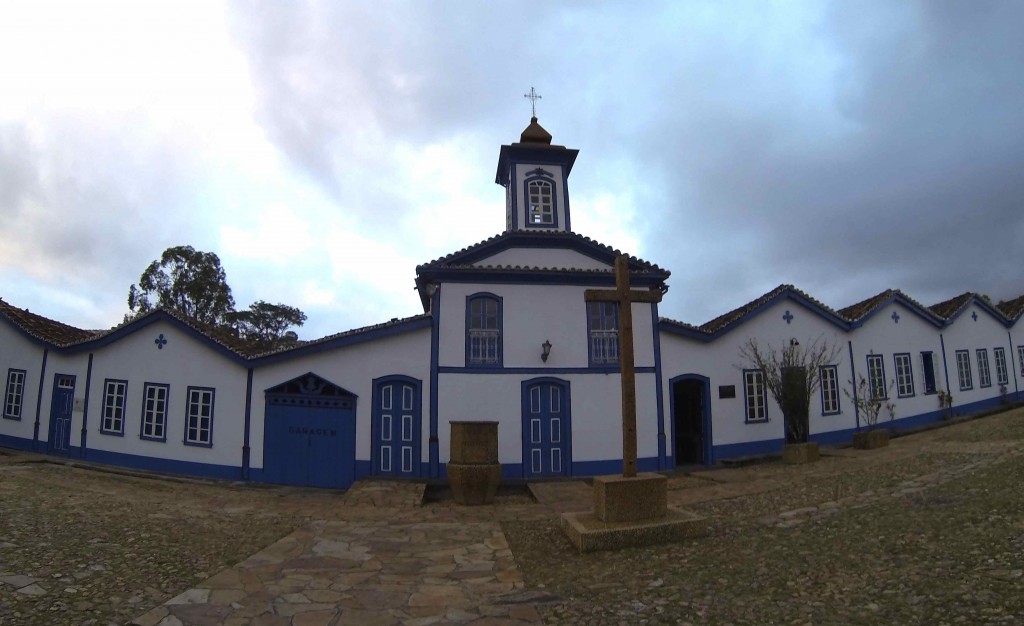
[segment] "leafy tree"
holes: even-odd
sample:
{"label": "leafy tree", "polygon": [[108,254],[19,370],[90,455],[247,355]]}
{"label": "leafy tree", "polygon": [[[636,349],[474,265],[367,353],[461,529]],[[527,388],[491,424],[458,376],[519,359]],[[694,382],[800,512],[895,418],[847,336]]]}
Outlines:
{"label": "leafy tree", "polygon": [[240,338],[253,343],[270,347],[280,342],[285,336],[286,331],[293,326],[301,326],[307,319],[307,315],[298,308],[279,303],[273,304],[260,300],[250,305],[249,310],[233,312],[228,315],[228,320]]}
{"label": "leafy tree", "polygon": [[768,344],[762,345],[753,337],[740,347],[740,355],[748,365],[763,372],[766,387],[784,413],[787,441],[794,442],[806,442],[808,437],[806,416],[808,416],[811,399],[820,387],[822,367],[833,363],[839,353],[839,348],[821,336],[805,347],[794,339],[779,350]]}
{"label": "leafy tree", "polygon": [[154,260],[141,275],[138,285],[131,285],[128,297],[128,305],[134,317],[158,307],[171,308],[203,323],[215,326],[225,323],[227,314],[233,311],[234,301],[218,256],[213,253],[198,251],[190,246],[175,246],[165,250],[159,260]]}
{"label": "leafy tree", "polygon": [[226,275],[216,254],[196,250],[190,246],[177,246],[166,249],[159,259],[152,262],[141,275],[138,285],[130,285],[128,303],[131,313],[125,316],[125,322],[159,307],[173,309],[210,327],[211,331],[226,340],[239,339],[255,347],[272,348],[282,344],[290,327],[302,325],[308,317],[300,309],[283,304],[272,304],[262,300],[253,303],[248,310],[235,311],[231,290],[226,281]]}

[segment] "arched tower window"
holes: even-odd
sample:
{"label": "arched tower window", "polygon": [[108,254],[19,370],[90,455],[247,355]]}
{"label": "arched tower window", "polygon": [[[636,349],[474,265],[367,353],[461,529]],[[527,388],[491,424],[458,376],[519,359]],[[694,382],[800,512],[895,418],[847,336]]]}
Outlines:
{"label": "arched tower window", "polygon": [[527,226],[550,226],[555,224],[554,199],[554,187],[551,181],[540,179],[527,180],[527,193],[528,203]]}

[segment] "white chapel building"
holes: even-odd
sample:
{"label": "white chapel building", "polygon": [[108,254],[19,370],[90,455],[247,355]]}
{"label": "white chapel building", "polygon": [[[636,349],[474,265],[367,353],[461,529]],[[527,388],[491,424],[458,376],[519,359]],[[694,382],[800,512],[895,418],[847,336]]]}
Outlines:
{"label": "white chapel building", "polygon": [[[175,311],[159,310],[105,332],[78,329],[0,301],[0,375],[4,375],[0,446],[160,472],[295,485],[343,488],[366,476],[443,479],[449,455],[449,421],[486,420],[499,423],[499,458],[506,479],[592,476],[622,471],[617,304],[585,301],[585,289],[614,287],[613,263],[620,252],[572,231],[569,179],[578,151],[557,145],[534,117],[517,142],[499,148],[496,182],[506,189],[505,230],[493,237],[414,268],[424,314],[344,332],[269,353],[253,354]],[[895,404],[895,419],[881,424],[901,430],[941,419],[939,391],[953,396],[953,412],[965,413],[1020,400],[1024,374],[1023,297],[996,306],[969,292],[928,308],[894,289],[842,309],[832,309],[791,285],[783,285],[701,326],[659,317],[658,304],[633,303],[639,470],[654,471],[780,451],[787,439],[782,411],[766,391],[763,373],[742,362],[740,347],[751,338],[776,347],[823,338],[839,348],[837,360],[821,369],[822,385],[807,417],[810,439],[826,444],[847,442],[866,424],[846,393],[862,375],[875,393]],[[632,256],[629,265],[632,288],[667,291],[671,272]]]}

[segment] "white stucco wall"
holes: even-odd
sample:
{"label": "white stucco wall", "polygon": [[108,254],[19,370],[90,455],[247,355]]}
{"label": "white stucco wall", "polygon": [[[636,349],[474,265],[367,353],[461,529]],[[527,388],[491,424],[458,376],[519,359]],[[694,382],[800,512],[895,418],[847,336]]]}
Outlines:
{"label": "white stucco wall", "polygon": [[516,266],[546,268],[562,268],[608,270],[613,268],[608,264],[573,250],[554,248],[511,248],[476,262],[475,266]]}
{"label": "white stucco wall", "polygon": [[[794,339],[807,348],[819,337],[838,347],[835,363],[840,386],[851,377],[845,336],[840,329],[795,301],[785,299],[767,308],[725,334],[708,343],[668,333],[661,334],[662,369],[669,450],[675,429],[670,407],[671,390],[670,379],[687,374],[697,374],[710,379],[712,441],[715,446],[781,439],[785,437],[785,427],[781,409],[768,392],[767,402],[768,422],[747,422],[745,418],[745,393],[742,369],[753,369],[740,355],[740,348],[750,337],[756,337],[761,345],[780,349]],[[840,414],[822,416],[820,390],[810,401],[809,427],[811,435],[855,427],[853,406],[840,391]],[[721,385],[735,385],[736,398],[723,399],[718,396]],[[787,310],[794,316],[788,325],[783,317]]]}
{"label": "white stucco wall", "polygon": [[[509,285],[458,283],[447,283],[441,286],[439,362],[441,366],[465,367],[466,297],[479,293],[490,293],[502,298],[503,367],[581,368],[589,366],[586,302],[584,298],[585,287],[558,285]],[[635,363],[637,367],[654,367],[654,358],[651,304],[632,305],[633,314]],[[547,363],[541,361],[541,345],[548,340],[553,346]]]}
{"label": "white stucco wall", "polygon": [[[89,433],[87,442],[90,449],[198,463],[241,466],[243,441],[247,369],[193,334],[167,322],[161,321],[143,327],[113,343],[93,350],[92,388],[89,404]],[[211,447],[184,445],[187,391],[190,386],[214,388],[214,408]],[[144,383],[169,384],[165,442],[141,439]],[[127,380],[124,436],[101,433],[105,383],[107,379]],[[154,342],[162,333],[166,342],[161,349]]]}
{"label": "white stucco wall", "polygon": [[[10,369],[25,370],[25,383],[20,416],[20,420],[0,418],[0,434],[32,441],[39,387],[39,374],[42,363],[44,348],[28,339],[4,320],[0,320],[0,378],[0,390],[4,395],[0,397],[0,403],[6,402],[8,373]],[[0,404],[0,413],[4,410],[4,405]]]}
{"label": "white stucco wall", "polygon": [[[947,361],[950,390],[954,398],[954,407],[961,405],[999,397],[1000,393],[993,353],[994,347],[1004,347],[1008,361],[1011,356],[1016,357],[1016,351],[1011,345],[1006,326],[980,306],[972,303],[948,326],[943,331],[943,336]],[[957,350],[967,350],[971,365],[972,389],[962,391],[959,385],[956,354]],[[977,350],[983,348],[987,351],[992,384],[989,388],[981,387]],[[1012,365],[1008,362],[1008,376],[1012,376]],[[1012,382],[1008,387],[1008,392],[1013,392]],[[977,313],[977,320],[972,316]]]}

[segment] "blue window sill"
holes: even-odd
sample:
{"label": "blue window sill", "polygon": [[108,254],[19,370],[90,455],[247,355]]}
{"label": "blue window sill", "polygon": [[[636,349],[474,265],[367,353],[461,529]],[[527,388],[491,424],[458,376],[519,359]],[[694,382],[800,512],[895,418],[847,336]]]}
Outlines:
{"label": "blue window sill", "polygon": [[827,417],[831,416],[842,415],[842,411],[841,410],[839,411],[823,413],[822,412],[822,417]]}
{"label": "blue window sill", "polygon": [[142,435],[138,436],[141,440],[157,442],[162,443],[166,443],[166,437],[160,438]]}
{"label": "blue window sill", "polygon": [[100,434],[111,436],[123,437],[125,433],[116,431],[99,429]]}
{"label": "blue window sill", "polygon": [[193,447],[212,448],[213,446],[212,442],[208,443],[196,442],[183,441],[183,445]]}
{"label": "blue window sill", "polygon": [[21,421],[21,416],[16,416],[4,414],[2,419],[5,419],[15,421]]}

